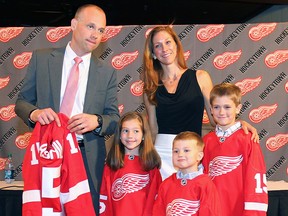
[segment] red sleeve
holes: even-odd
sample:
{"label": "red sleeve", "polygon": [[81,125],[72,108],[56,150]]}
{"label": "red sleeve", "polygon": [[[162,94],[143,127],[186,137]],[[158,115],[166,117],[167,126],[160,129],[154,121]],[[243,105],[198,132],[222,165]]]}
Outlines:
{"label": "red sleeve", "polygon": [[245,185],[244,206],[244,216],[266,216],[266,212],[268,207],[268,200],[266,180],[266,168],[263,155],[259,144],[254,142],[250,141],[251,146],[251,150],[248,154],[248,158],[246,170]]}
{"label": "red sleeve", "polygon": [[203,190],[200,202],[201,204],[200,203],[199,215],[220,216],[222,216],[220,200],[219,196],[218,191],[215,185],[209,177],[208,176],[209,180],[207,181],[205,181],[205,183],[203,187]]}
{"label": "red sleeve", "polygon": [[22,172],[24,183],[24,189],[22,199],[23,203],[22,208],[22,215],[25,216],[42,215],[41,192],[41,166],[38,161],[40,160],[39,155],[37,151],[37,147],[36,142],[39,142],[40,139],[38,134],[40,134],[41,126],[39,122],[34,129],[24,156]]}
{"label": "red sleeve", "polygon": [[204,172],[205,174],[209,174],[209,161],[210,159],[209,152],[207,144],[208,143],[207,140],[208,140],[210,136],[209,134],[211,133],[209,133],[203,137],[203,140],[205,144],[204,149],[204,155],[202,160],[202,164],[204,167]]}
{"label": "red sleeve", "polygon": [[154,169],[150,171],[150,184],[149,191],[146,202],[145,209],[143,213],[143,215],[148,216],[148,215],[152,215],[153,206],[157,195],[158,194],[158,190],[160,185],[162,181],[162,178],[160,172],[158,168],[154,168]]}
{"label": "red sleeve", "polygon": [[[66,215],[72,216],[83,215],[95,216],[95,212],[91,195],[88,181],[82,156],[81,151],[78,145],[75,133],[71,133],[67,128],[67,124],[68,118],[64,121],[63,116],[59,114],[61,121],[61,125],[65,128],[65,132],[63,142],[63,161],[61,169],[61,177],[60,198],[64,206]],[[53,134],[57,134],[59,130],[55,123],[55,127],[53,129]]]}
{"label": "red sleeve", "polygon": [[105,165],[103,173],[102,181],[100,191],[100,213],[101,216],[112,216],[113,214],[112,206],[111,195],[110,190],[111,192],[111,185],[112,185],[110,176],[111,172],[109,167],[106,165]]}
{"label": "red sleeve", "polygon": [[158,194],[154,203],[153,207],[153,211],[152,215],[155,216],[166,216],[166,208],[165,204],[163,200],[164,195],[165,196],[164,192],[165,190],[163,188],[164,184],[163,184],[159,187]]}

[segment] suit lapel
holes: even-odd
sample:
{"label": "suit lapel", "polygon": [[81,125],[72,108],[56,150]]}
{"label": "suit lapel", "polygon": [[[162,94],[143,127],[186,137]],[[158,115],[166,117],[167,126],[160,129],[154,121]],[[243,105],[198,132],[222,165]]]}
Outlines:
{"label": "suit lapel", "polygon": [[51,83],[51,91],[54,105],[56,106],[54,107],[56,112],[59,112],[60,106],[60,94],[61,88],[62,72],[64,55],[65,51],[65,47],[63,48],[57,49],[52,52],[50,57],[49,60],[49,71]]}
{"label": "suit lapel", "polygon": [[[97,92],[99,88],[100,81],[99,78],[100,78],[99,67],[100,67],[98,61],[95,56],[91,55],[91,60],[89,70],[88,78],[87,82],[87,86],[84,104],[83,111],[84,113],[87,112],[89,113],[89,108],[95,106],[95,105],[96,103]],[[93,110],[95,110],[95,107],[94,108]]]}

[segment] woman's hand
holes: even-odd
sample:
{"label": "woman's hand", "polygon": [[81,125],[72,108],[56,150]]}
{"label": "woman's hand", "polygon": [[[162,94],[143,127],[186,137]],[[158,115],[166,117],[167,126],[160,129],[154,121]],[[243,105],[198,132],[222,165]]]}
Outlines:
{"label": "woman's hand", "polygon": [[253,140],[255,142],[259,143],[259,136],[257,132],[257,129],[245,121],[241,121],[242,127],[244,131],[245,134],[248,134],[250,130],[251,134],[252,132],[251,140]]}

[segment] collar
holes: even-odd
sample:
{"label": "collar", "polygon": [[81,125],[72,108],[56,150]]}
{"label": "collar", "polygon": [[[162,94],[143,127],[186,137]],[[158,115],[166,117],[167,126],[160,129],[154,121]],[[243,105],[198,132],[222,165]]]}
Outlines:
{"label": "collar", "polygon": [[[77,55],[73,50],[70,45],[70,42],[69,42],[66,47],[65,54],[66,58],[72,61],[72,66],[74,63],[74,58],[78,56]],[[81,57],[83,61],[81,62],[84,64],[84,68],[85,67],[90,65],[90,61],[92,53],[91,52],[87,54],[82,56]]]}
{"label": "collar", "polygon": [[185,174],[180,171],[177,171],[176,176],[177,179],[182,179],[180,180],[184,179],[187,180],[187,179],[191,180],[200,175],[203,174],[203,165],[201,164],[199,164],[198,169],[198,171],[190,172],[192,173],[187,173]]}
{"label": "collar", "polygon": [[218,124],[216,127],[215,132],[217,137],[228,137],[238,130],[242,127],[241,122],[237,121],[239,122],[237,122],[226,130],[224,131]]}

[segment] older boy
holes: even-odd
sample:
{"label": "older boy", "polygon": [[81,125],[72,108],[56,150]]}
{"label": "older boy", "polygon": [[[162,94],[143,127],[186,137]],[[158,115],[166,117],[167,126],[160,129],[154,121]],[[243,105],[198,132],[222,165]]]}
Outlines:
{"label": "older boy", "polygon": [[209,133],[203,138],[206,145],[204,151],[203,163],[205,172],[209,174],[216,186],[218,190],[220,198],[222,211],[222,216],[246,216],[250,215],[257,216],[266,216],[268,201],[266,181],[266,169],[261,149],[259,144],[251,140],[251,134],[246,135],[241,128],[241,123],[236,120],[236,115],[239,114],[241,107],[241,89],[235,85],[227,83],[215,85],[210,94],[210,98],[211,112],[216,123],[217,123],[215,131]]}

